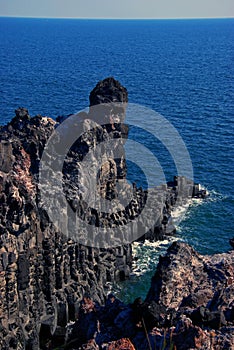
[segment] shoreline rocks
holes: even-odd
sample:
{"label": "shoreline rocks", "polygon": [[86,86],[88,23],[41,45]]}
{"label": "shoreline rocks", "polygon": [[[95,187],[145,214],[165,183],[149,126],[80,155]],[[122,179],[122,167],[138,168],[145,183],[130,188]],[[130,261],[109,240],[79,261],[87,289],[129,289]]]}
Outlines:
{"label": "shoreline rocks", "polygon": [[[180,350],[197,349],[232,349],[234,344],[234,251],[232,250],[226,253],[209,256],[203,256],[199,254],[188,244],[181,242],[175,242],[168,248],[167,252],[160,260],[153,278],[147,298],[144,302],[138,298],[131,304],[120,307],[113,319],[103,319],[103,313],[108,312],[105,308],[97,313],[97,318],[99,326],[93,340],[97,349],[109,349],[109,345],[114,341],[123,337],[128,338],[136,350],[157,349],[170,349],[175,348]],[[78,338],[72,345],[67,344],[64,349],[78,349],[81,345]]]}
{"label": "shoreline rocks", "polygon": [[[53,338],[65,339],[65,325],[70,321],[76,319],[80,301],[85,293],[90,293],[100,304],[105,301],[106,283],[126,279],[130,275],[132,260],[132,244],[121,244],[113,248],[97,248],[85,246],[65,235],[50,220],[47,213],[40,205],[40,192],[38,186],[38,174],[42,155],[48,140],[63,118],[56,120],[39,115],[31,118],[26,108],[19,108],[11,122],[0,128],[0,203],[1,207],[0,218],[0,288],[1,292],[0,307],[0,346],[2,350],[15,349],[35,349],[46,347]],[[98,180],[101,196],[106,199],[113,199],[116,195],[116,182],[118,177],[125,180],[127,168],[124,159],[124,143],[129,131],[123,123],[125,104],[128,100],[127,90],[111,77],[97,84],[90,96],[90,112],[77,115],[77,123],[87,131],[69,150],[63,169],[64,192],[71,207],[80,217],[96,226],[107,225],[120,226],[138,215],[144,206],[148,191],[135,188],[135,196],[126,210],[122,210],[118,215],[106,217],[88,209],[82,195],[76,195],[81,192],[76,180],[80,175],[81,184],[85,187],[88,180],[86,169],[80,167],[80,162],[91,149],[104,140],[110,138],[120,139],[121,156],[118,161],[107,158],[101,169]],[[140,239],[160,240],[165,235],[174,233],[174,228],[171,224],[171,209],[176,202],[185,200],[187,195],[203,196],[194,184],[180,176],[171,184],[165,185],[158,189],[159,207],[155,208],[158,216],[158,224]],[[109,102],[122,104],[116,108],[105,106],[107,124],[104,128],[97,127],[91,132],[89,126],[95,122],[94,105],[102,103],[106,95]],[[185,186],[184,196],[178,199],[178,186]],[[52,163],[58,154],[58,148],[50,159]],[[48,203],[51,198],[51,189],[48,185]],[[62,137],[66,140],[65,129]]]}

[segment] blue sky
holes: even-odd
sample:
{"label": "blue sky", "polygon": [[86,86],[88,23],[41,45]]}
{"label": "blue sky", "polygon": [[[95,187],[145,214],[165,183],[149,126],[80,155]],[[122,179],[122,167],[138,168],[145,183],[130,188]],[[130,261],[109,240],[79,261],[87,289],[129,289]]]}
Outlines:
{"label": "blue sky", "polygon": [[90,18],[179,18],[202,17],[234,17],[234,0],[39,0],[0,0],[0,16],[38,17],[67,17]]}

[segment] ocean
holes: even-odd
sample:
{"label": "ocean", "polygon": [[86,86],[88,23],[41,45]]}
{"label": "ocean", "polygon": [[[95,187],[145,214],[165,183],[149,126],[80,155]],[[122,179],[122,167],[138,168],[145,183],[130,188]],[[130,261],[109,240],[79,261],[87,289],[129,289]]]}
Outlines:
{"label": "ocean", "polygon": [[[177,130],[185,143],[192,161],[195,181],[199,183],[209,191],[209,197],[203,201],[193,201],[178,226],[176,239],[182,239],[191,244],[202,254],[209,254],[227,251],[230,247],[228,241],[234,234],[234,197],[233,192],[234,120],[233,95],[234,90],[233,77],[234,19],[154,20],[91,20],[0,18],[0,108],[1,112],[0,125],[6,124],[14,115],[14,110],[20,106],[28,108],[31,116],[38,114],[53,117],[74,113],[88,106],[89,93],[99,80],[112,75],[128,89],[129,102],[140,104],[156,111],[166,118]],[[135,247],[138,258],[134,271],[131,297],[138,293],[144,294],[148,285],[159,255],[167,248],[168,241]],[[175,168],[170,158],[158,148],[158,157],[167,179],[171,180],[175,174]],[[144,179],[139,169],[129,164],[128,179],[145,187]],[[129,289],[132,281],[120,287]],[[140,124],[144,126],[144,117]]]}

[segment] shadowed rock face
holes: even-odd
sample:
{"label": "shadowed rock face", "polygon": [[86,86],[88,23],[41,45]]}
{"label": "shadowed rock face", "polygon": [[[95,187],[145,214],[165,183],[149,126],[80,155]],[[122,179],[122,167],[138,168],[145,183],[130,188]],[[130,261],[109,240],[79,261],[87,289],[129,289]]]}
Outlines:
{"label": "shadowed rock face", "polygon": [[[66,237],[53,226],[49,219],[47,214],[39,205],[38,172],[40,161],[46,142],[58,124],[50,118],[39,116],[31,118],[26,108],[19,108],[11,122],[0,129],[0,204],[1,208],[0,219],[0,343],[0,349],[22,348],[33,349],[39,349],[39,343],[45,343],[52,334],[60,332],[63,338],[64,328],[68,321],[76,318],[78,305],[84,293],[87,292],[100,302],[104,300],[106,282],[112,282],[129,276],[131,262],[131,245],[110,249],[97,249],[83,246]],[[124,162],[115,165],[110,160],[102,169],[100,175],[100,185],[103,196],[112,196],[114,184],[118,171],[124,177],[126,173]],[[70,176],[76,175],[76,166],[77,158],[88,151],[88,143],[85,137],[81,141],[83,147],[78,147],[79,155],[75,145],[68,155],[64,167],[65,184],[68,170]],[[117,102],[125,101],[127,97],[126,89],[112,79],[104,83],[103,92],[104,94],[109,83],[109,94],[114,89]],[[98,130],[89,139],[89,148],[94,142],[96,137],[103,137],[103,130]],[[78,121],[84,123],[90,116],[84,115]],[[95,91],[91,93],[93,100],[98,101]],[[119,138],[122,130],[117,130]]]}
{"label": "shadowed rock face", "polygon": [[100,104],[109,103],[113,102],[114,103],[127,103],[128,101],[128,93],[126,88],[124,87],[117,81],[112,77],[109,77],[99,82],[90,94],[89,98],[90,102],[90,106],[94,106]]}

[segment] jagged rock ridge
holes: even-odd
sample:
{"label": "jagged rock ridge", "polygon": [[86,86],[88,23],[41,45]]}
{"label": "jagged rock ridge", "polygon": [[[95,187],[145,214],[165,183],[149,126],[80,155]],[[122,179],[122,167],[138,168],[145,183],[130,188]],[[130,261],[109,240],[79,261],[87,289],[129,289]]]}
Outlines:
{"label": "jagged rock ridge", "polygon": [[[19,108],[12,121],[0,129],[0,163],[1,167],[0,176],[0,287],[1,291],[0,308],[0,349],[39,349],[41,343],[53,336],[64,338],[65,326],[68,321],[76,318],[79,302],[86,291],[102,303],[104,300],[106,282],[128,278],[131,268],[131,245],[127,244],[111,249],[100,249],[84,246],[66,236],[51,223],[46,211],[39,205],[40,193],[38,189],[38,174],[40,162],[46,143],[63,118],[58,118],[57,122],[47,117],[38,116],[31,118],[26,108]],[[92,221],[94,225],[99,225],[103,217],[98,217],[96,212],[85,213],[86,208],[81,197],[75,196],[76,190],[76,178],[78,173],[85,186],[86,179],[79,167],[79,161],[105,137],[123,139],[122,152],[128,129],[123,123],[125,104],[128,100],[127,90],[111,77],[97,84],[90,96],[90,113],[77,114],[77,121],[85,128],[90,118],[94,123],[97,116],[93,114],[93,106],[104,102],[119,103],[113,110],[113,105],[106,105],[104,109],[107,117],[106,127],[95,127],[94,131],[85,133],[71,148],[67,156],[63,169],[65,194],[73,209],[79,211],[81,216],[86,215],[85,220]],[[171,208],[177,199],[177,189],[180,179],[169,188],[165,187],[162,191],[158,223],[145,237],[153,239],[159,239],[174,230],[169,228]],[[116,178],[126,178],[126,165],[123,157],[116,161],[108,158],[101,169],[99,179],[100,193],[105,198],[114,198],[116,194]],[[135,197],[130,207],[117,216],[108,218],[110,224],[118,225],[137,216],[144,204],[148,192],[135,188]]]}

